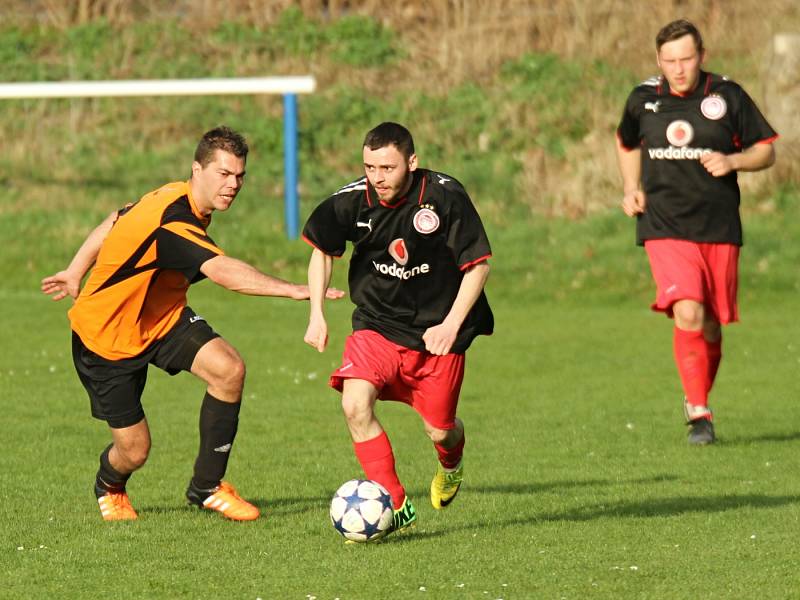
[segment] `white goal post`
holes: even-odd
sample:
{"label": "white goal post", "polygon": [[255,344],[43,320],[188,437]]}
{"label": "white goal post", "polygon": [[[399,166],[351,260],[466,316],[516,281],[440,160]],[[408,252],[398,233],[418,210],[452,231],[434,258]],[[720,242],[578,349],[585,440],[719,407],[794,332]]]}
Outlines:
{"label": "white goal post", "polygon": [[314,93],[317,83],[313,76],[287,76],[281,77],[220,78],[153,80],[29,82],[0,83],[0,99],[31,99],[64,98],[168,96],[256,94],[282,94],[284,103],[284,134],[285,218],[287,236],[292,240],[298,237],[299,219],[297,130],[297,105],[296,94]]}

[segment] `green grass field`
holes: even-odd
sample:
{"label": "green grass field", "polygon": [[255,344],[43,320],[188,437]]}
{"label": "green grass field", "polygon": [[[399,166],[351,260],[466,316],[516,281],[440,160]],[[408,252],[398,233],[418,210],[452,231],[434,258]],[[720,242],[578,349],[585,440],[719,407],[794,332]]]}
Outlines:
{"label": "green grass field", "polygon": [[[64,30],[41,24],[0,25],[0,81],[31,80],[244,76],[315,71],[321,90],[301,101],[301,213],[357,174],[362,133],[385,118],[405,122],[415,133],[422,166],[440,169],[464,181],[487,224],[494,251],[488,293],[497,321],[495,336],[478,339],[470,351],[459,413],[467,425],[466,482],[452,509],[434,512],[426,496],[436,457],[416,415],[404,405],[382,404],[378,412],[393,442],[400,475],[420,514],[416,530],[375,545],[345,546],[327,518],[329,499],[342,482],[360,475],[335,393],[325,385],[349,331],[350,300],[329,305],[331,348],[320,355],[301,342],[308,314],[305,303],[237,296],[204,282],[190,292],[190,305],[240,350],[249,366],[244,405],[228,478],[266,515],[253,523],[234,523],[185,507],[183,497],[197,449],[197,419],[204,387],[187,374],[169,377],[152,369],[144,402],[154,438],[150,461],[128,484],[138,522],[102,523],[92,489],[99,453],[109,441],[106,425],[90,418],[88,400],[72,367],[66,302],[54,303],[38,293],[40,278],[64,267],[84,237],[108,212],[172,179],[186,177],[196,137],[222,121],[244,132],[252,146],[247,185],[230,214],[215,215],[210,234],[228,252],[283,278],[303,280],[309,247],[285,239],[282,227],[281,105],[277,99],[244,97],[95,100],[11,101],[1,104],[0,299],[4,306],[0,370],[0,540],[0,598],[283,599],[611,599],[800,598],[800,404],[800,345],[796,315],[800,290],[800,194],[798,184],[781,178],[751,187],[744,199],[746,245],[741,260],[740,323],[725,330],[725,356],[712,398],[720,443],[701,449],[687,447],[669,321],[648,311],[653,292],[644,252],[633,245],[633,224],[619,213],[616,172],[606,156],[627,89],[650,72],[640,73],[615,56],[524,54],[494,70],[440,86],[427,64],[405,54],[420,43],[412,33],[384,29],[379,18],[311,19],[290,8],[266,29],[234,20],[209,25],[201,35],[180,20],[159,17],[119,27],[101,19]],[[735,36],[741,64],[730,58],[711,67],[749,82],[759,80],[757,53]],[[338,262],[334,284],[345,287],[345,264]],[[766,18],[792,24],[791,14]]]}
{"label": "green grass field", "polygon": [[[402,405],[382,404],[379,413],[393,441],[401,476],[419,511],[419,525],[412,533],[367,546],[345,546],[328,521],[328,500],[341,482],[360,475],[339,410],[337,395],[325,386],[349,329],[350,301],[330,305],[331,349],[320,355],[301,343],[308,310],[304,303],[238,296],[205,283],[193,287],[190,304],[241,350],[249,367],[241,425],[228,477],[266,513],[254,523],[234,523],[184,507],[183,496],[197,447],[196,421],[203,387],[188,374],[171,378],[153,369],[144,400],[153,433],[152,458],[128,485],[141,519],[134,523],[102,523],[91,490],[98,454],[109,438],[104,424],[90,418],[87,399],[71,367],[66,306],[36,295],[39,273],[19,268],[0,292],[7,309],[1,377],[4,452],[0,456],[0,513],[3,535],[0,597],[251,598],[792,598],[800,591],[797,534],[800,517],[800,407],[797,403],[800,348],[796,338],[796,267],[790,250],[775,256],[770,243],[788,248],[796,226],[781,228],[774,218],[751,218],[753,249],[743,255],[742,323],[726,329],[725,359],[712,397],[720,441],[712,448],[688,448],[682,424],[681,393],[671,354],[670,322],[647,309],[651,292],[642,251],[632,246],[629,221],[612,214],[578,223],[554,221],[492,230],[495,258],[488,290],[498,320],[495,336],[479,339],[470,351],[460,413],[467,426],[466,482],[457,502],[441,514],[431,508],[426,495],[436,456],[413,412]],[[60,245],[56,229],[44,242],[40,268],[56,269],[71,250]],[[266,255],[306,256],[304,244],[274,237]],[[214,223],[220,233],[246,217],[245,204]],[[764,257],[771,257],[770,273],[783,273],[787,280],[758,278]],[[595,254],[591,260],[582,255],[593,231]],[[288,266],[282,275],[302,278],[302,268]],[[341,286],[344,263],[337,264],[336,280]]]}

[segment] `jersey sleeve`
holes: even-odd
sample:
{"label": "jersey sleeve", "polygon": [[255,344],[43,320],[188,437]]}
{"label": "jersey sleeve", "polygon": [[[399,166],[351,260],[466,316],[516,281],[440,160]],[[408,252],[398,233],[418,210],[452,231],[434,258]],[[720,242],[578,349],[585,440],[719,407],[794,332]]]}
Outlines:
{"label": "jersey sleeve", "polygon": [[754,102],[744,90],[740,88],[741,95],[739,109],[737,117],[737,124],[739,137],[743,148],[746,149],[761,141],[770,140],[778,136],[777,134],[767,121]]}
{"label": "jersey sleeve", "polygon": [[453,253],[458,268],[462,270],[487,259],[491,256],[491,248],[481,220],[469,196],[464,192],[456,195],[451,216],[447,240],[447,245]]}
{"label": "jersey sleeve", "polygon": [[191,283],[203,278],[200,269],[206,260],[225,254],[206,233],[202,228],[194,224],[177,221],[172,221],[161,226],[156,232],[157,257],[155,262],[159,268],[174,270],[181,272]]}
{"label": "jersey sleeve", "polygon": [[620,142],[624,147],[632,150],[639,147],[641,142],[639,119],[636,109],[637,103],[636,93],[631,93],[628,98],[619,124],[617,130],[617,135]]}
{"label": "jersey sleeve", "polygon": [[348,228],[346,220],[347,212],[342,204],[347,200],[347,196],[339,196],[335,195],[326,199],[312,212],[303,229],[302,237],[310,244],[324,253],[331,256],[340,257],[344,254],[348,237]]}

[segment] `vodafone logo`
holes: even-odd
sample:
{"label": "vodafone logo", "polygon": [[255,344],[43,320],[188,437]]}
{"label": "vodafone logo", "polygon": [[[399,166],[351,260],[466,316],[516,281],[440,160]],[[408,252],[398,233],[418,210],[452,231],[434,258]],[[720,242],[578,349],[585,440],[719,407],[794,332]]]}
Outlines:
{"label": "vodafone logo", "polygon": [[390,255],[399,265],[404,266],[407,264],[409,255],[404,241],[401,237],[394,240],[389,244],[388,251]]}
{"label": "vodafone logo", "polygon": [[420,234],[428,234],[437,230],[440,225],[440,220],[437,214],[432,210],[428,208],[423,208],[414,215],[413,222],[414,227]]}
{"label": "vodafone logo", "polygon": [[679,148],[686,146],[692,141],[694,134],[693,128],[690,123],[684,120],[675,120],[669,124],[666,130],[666,136],[668,141],[671,145]]}
{"label": "vodafone logo", "polygon": [[704,98],[700,105],[701,112],[707,119],[714,120],[719,120],[727,113],[727,105],[725,99],[718,95],[711,95],[705,98]]}

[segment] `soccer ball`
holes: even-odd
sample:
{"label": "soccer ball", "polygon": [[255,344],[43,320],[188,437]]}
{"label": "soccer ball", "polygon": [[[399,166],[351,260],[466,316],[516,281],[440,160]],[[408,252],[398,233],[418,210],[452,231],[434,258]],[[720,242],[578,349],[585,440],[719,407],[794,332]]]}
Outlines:
{"label": "soccer ball", "polygon": [[354,479],[345,483],[337,490],[332,499],[330,507],[330,518],[336,530],[347,539],[358,542],[365,542],[378,539],[384,536],[391,527],[393,519],[393,508],[390,494],[385,488],[375,481]]}

